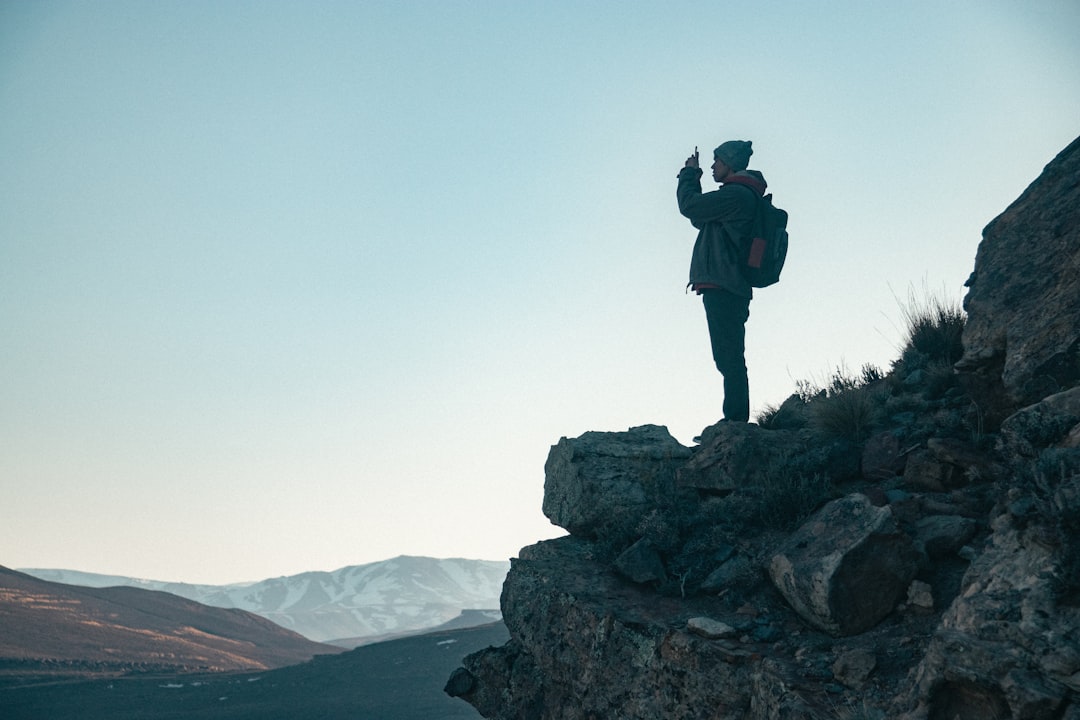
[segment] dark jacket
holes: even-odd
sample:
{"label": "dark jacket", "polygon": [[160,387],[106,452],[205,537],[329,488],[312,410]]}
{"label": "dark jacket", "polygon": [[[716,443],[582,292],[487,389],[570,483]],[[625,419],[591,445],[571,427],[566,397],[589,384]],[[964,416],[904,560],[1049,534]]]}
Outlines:
{"label": "dark jacket", "polygon": [[702,286],[719,288],[747,298],[752,298],[752,289],[740,270],[746,251],[745,245],[749,240],[758,199],[764,194],[767,184],[761,173],[754,170],[741,171],[714,191],[702,193],[700,181],[702,169],[685,167],[678,174],[677,198],[680,211],[699,231],[692,254],[688,284],[699,290]]}

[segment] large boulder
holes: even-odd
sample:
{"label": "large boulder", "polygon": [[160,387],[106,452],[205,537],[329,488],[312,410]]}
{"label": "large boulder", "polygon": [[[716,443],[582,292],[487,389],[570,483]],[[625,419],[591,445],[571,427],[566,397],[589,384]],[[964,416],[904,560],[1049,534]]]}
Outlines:
{"label": "large boulder", "polygon": [[647,425],[622,432],[588,432],[577,438],[563,438],[550,450],[545,466],[543,513],[555,524],[584,539],[603,540],[612,546],[624,546],[640,538],[639,527],[643,519],[655,509],[672,505],[675,501],[674,479],[676,470],[690,455],[691,451],[673,438],[664,426]]}
{"label": "large boulder", "polygon": [[837,636],[853,635],[870,629],[892,612],[907,590],[917,570],[918,554],[910,537],[900,532],[889,507],[875,507],[866,495],[854,494],[829,503],[783,543],[773,557],[768,570],[773,583],[800,617],[812,626]]}
{"label": "large boulder", "polygon": [[1062,151],[1020,197],[984,229],[964,305],[968,315],[963,335],[964,354],[955,368],[965,375],[992,423],[1006,417],[1010,411],[1076,384],[1080,377],[1080,247],[1080,138]]}

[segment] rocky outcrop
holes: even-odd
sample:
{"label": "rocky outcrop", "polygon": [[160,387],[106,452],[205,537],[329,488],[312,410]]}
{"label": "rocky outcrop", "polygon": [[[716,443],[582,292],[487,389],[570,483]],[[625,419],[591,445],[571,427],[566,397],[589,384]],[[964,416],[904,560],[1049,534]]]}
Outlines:
{"label": "rocky outcrop", "polygon": [[963,335],[964,353],[956,368],[970,375],[989,414],[1000,420],[1011,410],[1073,385],[1080,377],[1080,241],[1080,138],[1060,153],[1014,203],[984,229],[964,303],[968,316]]}
{"label": "rocky outcrop", "polygon": [[617,544],[634,539],[636,527],[657,507],[669,506],[675,502],[674,483],[676,469],[690,456],[690,451],[675,440],[664,427],[645,426],[622,433],[589,432],[576,439],[563,438],[552,448],[545,465],[545,485],[543,512],[555,524],[585,538],[594,539],[603,537]]}
{"label": "rocky outcrop", "polygon": [[830,503],[784,542],[770,561],[769,570],[772,581],[799,616],[812,626],[835,635],[853,635],[870,629],[891,613],[907,591],[917,572],[917,555],[911,537],[899,531],[890,507],[875,507],[865,495],[854,494]]}
{"label": "rocky outcrop", "polygon": [[[718,424],[703,431],[697,447],[683,447],[658,425],[561,439],[551,450],[546,467],[544,512],[570,535],[522,549],[503,586],[502,611],[512,640],[467,657],[446,688],[489,718],[541,720],[755,720],[848,718],[922,720],[1080,720],[1080,387],[1059,361],[1077,348],[1076,273],[1026,284],[1025,302],[1041,303],[1045,317],[1035,320],[986,308],[997,284],[1016,280],[996,264],[1026,239],[1009,228],[1041,228],[1076,251],[1076,204],[1064,207],[1080,176],[1075,142],[987,232],[968,305],[972,313],[988,313],[965,338],[967,384],[926,371],[932,363],[908,353],[866,390],[853,383],[810,398],[792,397],[768,424]],[[845,435],[845,412],[859,413]],[[987,424],[988,407],[1003,414]]]}
{"label": "rocky outcrop", "polygon": [[[903,716],[907,720],[937,717],[983,718],[1006,717],[1045,720],[1059,718],[1067,704],[1080,711],[1076,704],[1080,687],[1080,608],[1062,592],[1063,564],[1069,562],[1060,542],[1047,542],[1042,528],[1027,526],[1027,519],[1005,512],[994,520],[994,531],[988,544],[967,573],[960,596],[948,608],[914,676],[915,710]],[[1074,514],[1080,510],[1080,476],[1076,476],[1055,492],[1069,498],[1060,510]]]}

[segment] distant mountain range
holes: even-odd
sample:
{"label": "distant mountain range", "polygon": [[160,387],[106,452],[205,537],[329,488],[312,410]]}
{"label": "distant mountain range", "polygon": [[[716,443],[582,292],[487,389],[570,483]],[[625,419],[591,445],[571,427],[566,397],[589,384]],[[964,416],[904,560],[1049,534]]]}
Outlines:
{"label": "distant mountain range", "polygon": [[214,608],[167,593],[131,587],[88,588],[47,581],[0,566],[0,677],[6,682],[40,682],[55,678],[90,677],[156,673],[262,670],[304,662],[319,654],[338,654],[342,649],[312,641],[254,614],[242,610]]}
{"label": "distant mountain range", "polygon": [[203,585],[167,582],[55,569],[21,569],[23,573],[48,581],[95,588],[122,586],[166,592],[213,607],[239,609],[251,612],[317,642],[331,642],[348,647],[429,630],[455,621],[465,610],[489,610],[483,614],[468,614],[458,625],[497,621],[501,587],[509,568],[509,562],[401,556],[390,560],[342,568],[331,572],[311,572],[248,583],[224,585]]}

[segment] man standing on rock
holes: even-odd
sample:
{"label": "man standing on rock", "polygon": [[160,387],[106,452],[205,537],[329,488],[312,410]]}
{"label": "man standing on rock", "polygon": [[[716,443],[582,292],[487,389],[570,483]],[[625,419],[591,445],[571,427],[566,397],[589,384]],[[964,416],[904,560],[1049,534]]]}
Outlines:
{"label": "man standing on rock", "polygon": [[715,365],[724,378],[723,420],[737,422],[749,422],[749,388],[745,356],[745,324],[748,318],[752,289],[741,270],[746,244],[750,237],[758,201],[764,194],[767,184],[761,172],[746,169],[752,152],[751,141],[733,140],[723,143],[714,150],[713,179],[721,185],[717,190],[703,194],[700,181],[702,173],[696,148],[678,175],[677,197],[679,210],[699,231],[691,258],[689,286],[703,298]]}

